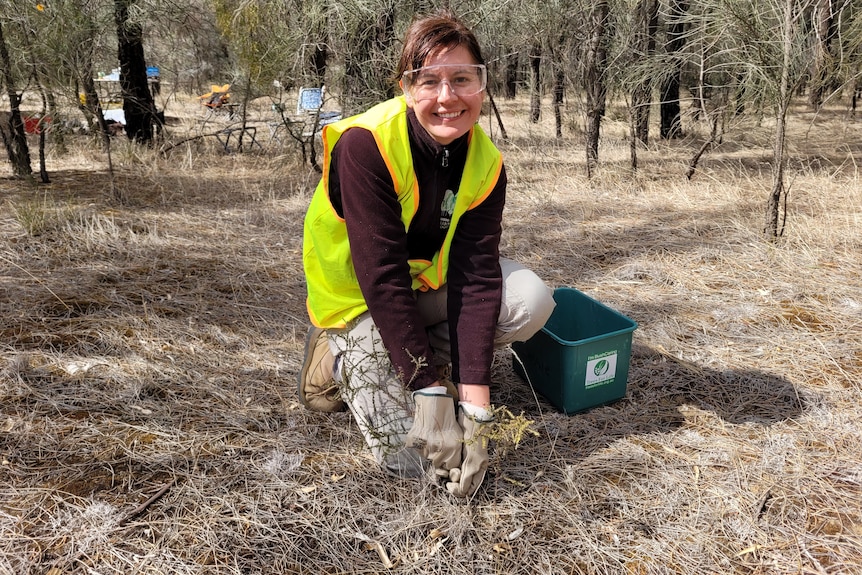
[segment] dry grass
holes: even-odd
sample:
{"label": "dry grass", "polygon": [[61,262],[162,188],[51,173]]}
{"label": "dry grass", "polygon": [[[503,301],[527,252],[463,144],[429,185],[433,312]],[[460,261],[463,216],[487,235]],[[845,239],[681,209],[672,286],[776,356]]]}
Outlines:
{"label": "dry grass", "polygon": [[[799,112],[793,128],[792,187],[786,237],[770,244],[760,235],[769,183],[769,121],[747,120],[706,157],[692,182],[683,179],[687,159],[700,144],[697,137],[641,151],[641,172],[628,174],[624,125],[608,120],[600,173],[590,182],[583,175],[583,149],[577,134],[555,143],[550,126],[526,124],[506,108],[511,143],[504,144],[511,185],[502,251],[530,266],[551,284],[576,286],[637,321],[627,396],[619,402],[570,417],[556,413],[513,374],[509,352],[499,352],[493,393],[496,401],[535,420],[536,432],[517,449],[494,453],[484,489],[469,504],[420,483],[392,481],[374,467],[349,416],[311,413],[297,405],[295,383],[306,324],[300,255],[302,216],[317,176],[283,148],[233,156],[182,146],[167,161],[117,145],[115,152],[124,205],[113,203],[99,152],[52,159],[53,183],[45,187],[1,179],[0,263],[0,574],[358,573],[595,574],[849,574],[862,572],[862,427],[860,421],[862,362],[862,188],[857,167],[862,159],[862,126],[837,110],[812,119]],[[32,235],[21,224],[39,219]]]}

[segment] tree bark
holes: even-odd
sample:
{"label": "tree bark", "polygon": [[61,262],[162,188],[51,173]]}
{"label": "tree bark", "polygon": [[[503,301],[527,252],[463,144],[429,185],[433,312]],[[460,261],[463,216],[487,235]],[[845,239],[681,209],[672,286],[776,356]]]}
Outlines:
{"label": "tree bark", "polygon": [[596,0],[589,17],[589,36],[586,46],[586,52],[584,60],[584,79],[583,83],[586,94],[586,125],[585,129],[587,172],[589,178],[598,164],[598,148],[601,122],[605,112],[607,91],[604,75],[607,64],[607,53],[606,40],[609,12],[609,5],[608,0]]}
{"label": "tree bark", "polygon": [[505,74],[505,88],[504,97],[507,99],[515,99],[517,92],[517,84],[519,60],[519,52],[513,50],[506,55]]}
{"label": "tree bark", "polygon": [[673,63],[672,69],[661,83],[660,90],[661,103],[660,108],[660,138],[665,139],[677,138],[683,136],[681,121],[680,94],[681,68],[675,55],[685,46],[684,25],[682,19],[688,9],[688,0],[672,0],[670,8],[670,14],[667,26],[667,33],[666,52]]}
{"label": "tree bark", "polygon": [[318,87],[323,86],[328,62],[329,54],[328,46],[324,43],[316,43],[312,58],[312,67],[318,82]]}
{"label": "tree bark", "polygon": [[155,106],[148,84],[143,44],[143,31],[141,25],[129,19],[129,7],[138,0],[115,0],[114,11],[118,40],[118,58],[120,65],[120,81],[125,121],[125,130],[128,138],[136,142],[149,144],[153,141],[154,126],[157,121]]}
{"label": "tree bark", "polygon": [[15,88],[15,82],[1,21],[0,24],[0,66],[2,66],[2,79],[5,84],[10,107],[8,127],[0,124],[0,132],[7,154],[15,175],[21,177],[30,176],[32,172],[31,161],[24,124],[20,109],[20,97]]}
{"label": "tree bark", "polygon": [[862,97],[862,79],[857,77],[854,81],[852,86],[851,105],[851,115],[854,117],[857,109],[857,103]]}
{"label": "tree bark", "polygon": [[490,106],[492,110],[497,121],[498,126],[501,132],[501,139],[508,141],[508,135],[502,120],[502,118],[497,107],[492,93],[489,92],[488,95]]}
{"label": "tree bark", "polygon": [[[640,0],[636,8],[635,29],[635,38],[631,58],[636,61],[650,57],[655,52],[658,21],[658,0]],[[652,82],[648,77],[636,84],[631,95],[631,112],[632,132],[635,139],[643,145],[648,144],[651,95],[652,91]],[[636,164],[631,167],[636,168]]]}
{"label": "tree bark", "polygon": [[773,179],[772,188],[767,204],[765,228],[765,233],[771,240],[779,237],[784,230],[779,228],[781,204],[786,195],[784,176],[786,164],[786,118],[792,96],[790,82],[790,70],[793,47],[793,28],[795,0],[785,0],[783,29],[783,59],[779,87],[779,94],[776,109],[776,125],[773,146],[773,156],[772,171]]}
{"label": "tree bark", "polygon": [[808,101],[809,106],[815,110],[819,110],[822,105],[825,93],[829,90],[833,74],[831,61],[833,49],[832,45],[837,32],[835,13],[836,6],[834,0],[817,0],[812,14],[814,35],[813,43],[814,57],[810,75],[812,81]]}
{"label": "tree bark", "polygon": [[563,137],[562,128],[562,106],[564,98],[565,88],[565,73],[562,67],[557,67],[555,73],[553,96],[553,104],[555,124],[555,136],[559,139]]}
{"label": "tree bark", "polygon": [[529,62],[531,71],[530,82],[530,122],[535,123],[539,122],[541,111],[541,79],[540,75],[542,55],[542,48],[540,43],[534,43],[531,48],[529,56]]}

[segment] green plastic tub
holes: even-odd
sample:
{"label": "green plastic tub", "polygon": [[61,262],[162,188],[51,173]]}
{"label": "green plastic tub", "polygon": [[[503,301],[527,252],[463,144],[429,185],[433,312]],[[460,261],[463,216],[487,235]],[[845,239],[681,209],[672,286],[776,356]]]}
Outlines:
{"label": "green plastic tub", "polygon": [[626,392],[631,351],[632,335],[637,326],[636,322],[573,288],[562,287],[555,290],[556,308],[543,328],[528,341],[513,344],[513,366],[516,372],[555,407],[567,414],[580,412],[621,399]]}

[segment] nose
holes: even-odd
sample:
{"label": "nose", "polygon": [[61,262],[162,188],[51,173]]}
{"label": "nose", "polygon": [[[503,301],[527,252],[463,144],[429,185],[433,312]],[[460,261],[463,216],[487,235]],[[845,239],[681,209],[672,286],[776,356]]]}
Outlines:
{"label": "nose", "polygon": [[[441,80],[438,97],[438,101],[444,101],[451,100],[457,98],[453,90],[451,85],[448,80]],[[445,88],[446,92],[443,92]]]}

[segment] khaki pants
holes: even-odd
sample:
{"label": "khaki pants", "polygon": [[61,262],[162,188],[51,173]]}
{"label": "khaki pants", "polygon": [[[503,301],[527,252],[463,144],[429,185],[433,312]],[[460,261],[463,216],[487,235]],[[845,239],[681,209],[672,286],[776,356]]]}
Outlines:
{"label": "khaki pants", "polygon": [[[414,477],[424,474],[425,463],[415,451],[404,446],[406,436],[413,423],[413,402],[410,389],[406,388],[393,371],[387,352],[369,312],[365,312],[344,330],[327,330],[331,350],[336,359],[336,379],[342,386],[342,394],[377,462],[388,472],[397,476]],[[553,290],[531,271],[511,260],[500,258],[503,280],[502,302],[494,339],[495,347],[500,348],[517,341],[525,341],[542,328],[554,309]],[[426,326],[435,356],[430,360],[436,365],[448,364],[450,360],[449,327],[447,321],[447,289],[440,290],[416,293],[419,312]]]}

